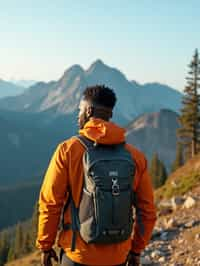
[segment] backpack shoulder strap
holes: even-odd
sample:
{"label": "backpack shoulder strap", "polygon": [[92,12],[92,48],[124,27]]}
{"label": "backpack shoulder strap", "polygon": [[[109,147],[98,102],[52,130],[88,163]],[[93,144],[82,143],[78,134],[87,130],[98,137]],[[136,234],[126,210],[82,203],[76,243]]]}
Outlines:
{"label": "backpack shoulder strap", "polygon": [[114,147],[118,146],[125,147],[123,146],[127,143],[125,141],[121,143],[117,144],[100,144],[93,141],[89,139],[82,135],[78,135],[74,136],[74,137],[79,140],[80,143],[84,146],[87,151],[90,149],[94,148],[98,146],[105,147]]}
{"label": "backpack shoulder strap", "polygon": [[87,151],[92,148],[94,148],[95,144],[96,143],[91,140],[87,138],[82,135],[76,135],[75,138],[78,139],[78,140],[84,147]]}

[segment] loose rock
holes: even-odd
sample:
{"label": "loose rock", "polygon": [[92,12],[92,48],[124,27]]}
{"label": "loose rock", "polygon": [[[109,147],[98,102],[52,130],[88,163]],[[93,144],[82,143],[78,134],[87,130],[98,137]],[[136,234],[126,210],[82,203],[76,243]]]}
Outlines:
{"label": "loose rock", "polygon": [[171,200],[172,208],[175,210],[184,203],[184,201],[183,197],[173,197]]}
{"label": "loose rock", "polygon": [[166,261],[166,258],[163,256],[164,257],[161,257],[157,260],[161,263],[162,263]]}
{"label": "loose rock", "polygon": [[195,225],[195,221],[193,220],[185,224],[185,228],[190,228],[194,226]]}
{"label": "loose rock", "polygon": [[161,237],[160,235],[161,240],[166,241],[168,238],[168,232],[166,232],[164,231],[161,235]]}
{"label": "loose rock", "polygon": [[145,257],[141,257],[140,263],[142,264],[140,265],[151,265],[152,263],[152,262],[149,256],[147,254]]}
{"label": "loose rock", "polygon": [[156,258],[162,256],[163,254],[160,250],[156,250],[152,252],[151,255],[152,258]]}
{"label": "loose rock", "polygon": [[189,196],[185,201],[183,207],[188,209],[193,207],[196,203],[196,201],[193,197]]}
{"label": "loose rock", "polygon": [[173,218],[172,218],[167,221],[166,222],[166,228],[176,227],[177,225],[177,223],[175,219]]}

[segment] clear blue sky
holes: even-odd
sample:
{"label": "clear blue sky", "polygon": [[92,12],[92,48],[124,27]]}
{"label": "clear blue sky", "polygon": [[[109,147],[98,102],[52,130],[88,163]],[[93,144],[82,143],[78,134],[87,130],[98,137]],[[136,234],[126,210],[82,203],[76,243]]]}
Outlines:
{"label": "clear blue sky", "polygon": [[200,0],[189,0],[166,1],[154,0],[110,0],[92,1],[88,0],[82,1],[54,0],[17,0],[0,0],[0,78],[7,79],[13,78],[20,79],[50,80],[59,78],[68,67],[76,63],[80,64],[86,69],[98,58],[102,59],[106,64],[119,68],[129,79],[133,79],[141,83],[156,81],[170,85],[177,89],[182,89],[185,84],[185,78],[187,71],[187,65],[190,61],[195,48],[200,48]]}

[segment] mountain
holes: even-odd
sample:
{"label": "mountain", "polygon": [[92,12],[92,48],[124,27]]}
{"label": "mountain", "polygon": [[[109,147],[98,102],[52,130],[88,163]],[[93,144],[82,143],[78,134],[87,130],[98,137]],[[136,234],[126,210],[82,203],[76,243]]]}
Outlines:
{"label": "mountain", "polygon": [[140,94],[138,96],[138,100],[142,105],[141,111],[143,111],[143,113],[160,111],[158,110],[163,109],[169,109],[179,113],[180,112],[182,95],[179,91],[177,94],[177,91],[169,86],[154,82],[155,83],[145,83],[145,84],[141,86]]}
{"label": "mountain", "polygon": [[159,112],[149,113],[140,116],[132,122],[127,126],[127,142],[128,142],[134,145],[139,149],[144,152],[150,162],[151,158],[152,160],[152,156],[155,152],[158,153],[159,157],[164,163],[169,172],[171,165],[175,158],[176,152],[176,131],[179,126],[178,123],[178,114],[173,111],[165,109],[161,109]]}
{"label": "mountain", "polygon": [[0,98],[11,96],[15,96],[20,94],[24,92],[24,90],[25,90],[23,86],[16,85],[13,83],[0,79]]}
{"label": "mountain", "polygon": [[162,108],[170,109],[176,111],[180,109],[182,94],[168,86],[157,83],[153,83],[141,85],[138,83],[133,81],[129,81],[122,72],[105,64],[100,60],[96,60],[86,71],[79,65],[74,65],[65,71],[62,77],[57,81],[47,82],[49,83],[41,82],[32,86],[21,95],[14,97],[10,97],[0,100],[0,108],[14,111],[33,112],[45,112],[50,114],[54,117],[63,114],[70,114],[77,110],[78,104],[80,100],[82,93],[86,86],[97,84],[104,84],[114,89],[116,93],[118,100],[114,115],[114,120],[124,125],[126,124],[139,115],[148,112],[154,112],[158,111]]}
{"label": "mountain", "polygon": [[[74,134],[76,125],[74,116],[68,116],[68,120],[65,116],[60,116],[54,120],[53,124],[49,125],[48,122],[48,116],[37,114],[24,113],[18,112],[4,111],[0,110],[0,148],[1,146],[0,155],[0,186],[14,186],[19,183],[25,183],[26,184],[32,182],[40,182],[45,171],[51,156],[57,144]],[[44,121],[47,121],[47,124],[44,125]]]}
{"label": "mountain", "polygon": [[32,184],[24,185],[20,184],[19,186],[14,187],[0,188],[0,206],[1,210],[0,221],[0,230],[9,226],[11,226],[19,222],[19,221],[23,221],[31,217],[33,211],[33,207],[38,199],[40,187],[40,183],[36,184]]}
{"label": "mountain", "polygon": [[15,79],[12,79],[9,81],[18,86],[20,86],[26,88],[30,87],[31,86],[32,86],[38,82],[39,81],[31,80],[27,80],[23,79],[19,80]]}

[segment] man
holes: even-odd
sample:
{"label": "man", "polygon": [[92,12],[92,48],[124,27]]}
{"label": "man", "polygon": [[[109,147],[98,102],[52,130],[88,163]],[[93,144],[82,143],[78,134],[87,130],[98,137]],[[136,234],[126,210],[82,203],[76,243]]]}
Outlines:
{"label": "man", "polygon": [[[76,245],[74,249],[70,248],[73,237],[72,230],[61,230],[58,239],[58,246],[62,249],[61,266],[74,265],[100,265],[104,266],[115,265],[139,265],[141,251],[145,248],[150,238],[156,218],[156,214],[153,199],[153,192],[150,177],[147,171],[147,162],[143,154],[131,145],[125,144],[125,148],[130,154],[135,166],[134,180],[132,184],[132,188],[135,193],[137,201],[135,202],[136,218],[132,236],[129,236],[127,240],[119,242],[107,244],[86,243],[79,234],[76,237]],[[52,158],[44,179],[40,194],[39,205],[39,221],[37,242],[37,246],[42,252],[42,265],[47,266],[51,266],[51,258],[57,259],[56,253],[52,248],[55,241],[62,210],[68,199],[72,198],[76,209],[80,204],[84,180],[83,161],[82,161],[85,148],[75,136],[59,144]],[[84,91],[82,99],[80,103],[78,121],[80,129],[79,134],[83,136],[87,139],[100,145],[116,145],[125,142],[125,130],[112,122],[109,121],[112,116],[112,112],[116,102],[116,96],[112,90],[104,86],[98,86],[89,87]],[[69,224],[72,220],[69,206],[64,213],[64,223]]]}

